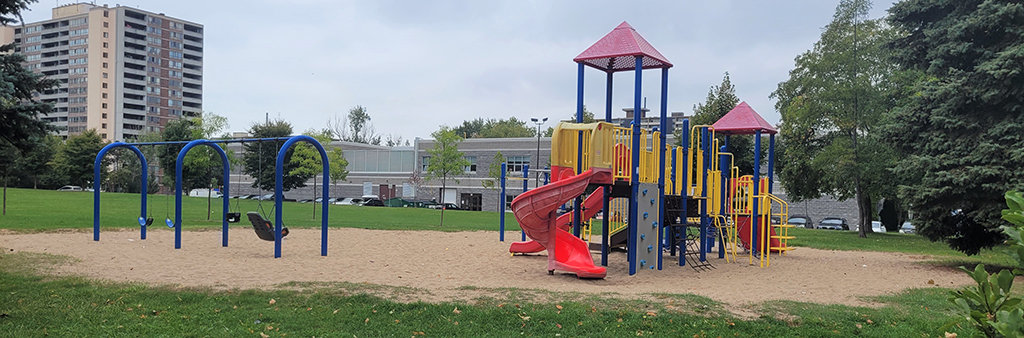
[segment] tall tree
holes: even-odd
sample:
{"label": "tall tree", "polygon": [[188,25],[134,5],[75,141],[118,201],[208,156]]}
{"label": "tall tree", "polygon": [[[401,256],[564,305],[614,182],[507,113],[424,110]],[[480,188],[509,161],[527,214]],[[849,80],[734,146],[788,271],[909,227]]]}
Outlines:
{"label": "tall tree", "polygon": [[[735,92],[735,86],[731,84],[729,73],[725,72],[721,84],[710,87],[707,97],[704,102],[695,104],[693,108],[693,116],[691,120],[691,126],[704,125],[712,125],[738,105],[740,101]],[[741,175],[752,175],[754,164],[753,138],[745,136],[730,137],[727,151],[734,156],[734,165],[738,167]],[[681,146],[681,131],[675,131],[677,144]],[[719,138],[724,140],[724,136]]]}
{"label": "tall tree", "polygon": [[346,116],[342,117],[337,115],[333,119],[328,121],[327,129],[331,130],[335,137],[343,141],[377,145],[381,145],[381,135],[376,134],[375,129],[366,108],[360,105],[357,105],[349,110]]}
{"label": "tall tree", "polygon": [[[465,158],[463,153],[457,149],[459,145],[463,140],[463,137],[456,134],[452,128],[445,126],[441,126],[439,130],[435,131],[431,135],[434,139],[434,148],[426,150],[429,156],[430,156],[427,169],[427,179],[436,179],[440,178],[442,185],[441,190],[442,194],[446,189],[446,185],[449,177],[457,183],[460,182],[453,177],[464,174],[464,168],[471,164]],[[442,207],[440,223],[443,227],[444,208]],[[444,203],[443,196],[440,202]]]}
{"label": "tall tree", "polygon": [[1024,189],[1024,169],[1020,164],[1024,156],[1024,29],[1024,8],[1019,1],[1001,0],[964,0],[960,1],[906,1],[895,4],[889,11],[889,21],[902,35],[889,46],[902,72],[917,80],[908,97],[890,116],[885,135],[902,156],[895,170],[909,179],[900,189],[901,195],[907,200],[919,233],[932,240],[946,242],[953,248],[970,255],[1003,242],[1003,237],[999,230],[1003,192]]}
{"label": "tall tree", "polygon": [[[285,141],[272,141],[254,142],[245,144],[244,167],[245,173],[255,179],[251,187],[269,191],[275,190],[276,183],[275,179],[277,154]],[[251,126],[249,132],[254,138],[266,138],[287,137],[292,134],[291,124],[283,120],[274,120],[264,123],[258,123]],[[287,191],[295,188],[305,187],[305,183],[313,175],[303,174],[291,174],[300,164],[291,160],[295,150],[294,146],[285,153],[284,163],[283,190]]]}
{"label": "tall tree", "polygon": [[[0,139],[21,150],[25,151],[31,148],[33,138],[41,138],[54,129],[45,122],[37,117],[46,115],[53,109],[51,104],[38,101],[36,94],[54,87],[58,85],[58,81],[54,79],[47,79],[25,68],[22,64],[25,60],[24,54],[13,53],[14,43],[0,46]],[[28,5],[37,1],[31,0],[9,0],[0,3],[0,24],[5,26],[21,21],[21,11],[28,9]]]}
{"label": "tall tree", "polygon": [[531,137],[536,135],[535,129],[524,120],[519,120],[513,116],[507,119],[488,119],[480,118],[464,121],[462,125],[451,130],[459,136],[465,138],[508,138]]}
{"label": "tall tree", "polygon": [[872,6],[869,0],[842,0],[838,6],[832,21],[826,26],[814,48],[796,57],[796,67],[790,73],[790,78],[780,84],[771,97],[778,100],[776,108],[782,115],[781,136],[783,145],[777,171],[789,197],[796,201],[816,198],[828,193],[840,200],[854,198],[858,205],[860,237],[865,237],[874,215],[874,201],[889,191],[892,183],[888,170],[895,160],[890,149],[880,139],[876,128],[887,110],[894,104],[887,94],[893,86],[888,76],[894,69],[882,47],[892,39],[894,33],[880,20],[863,20]]}
{"label": "tall tree", "polygon": [[[93,182],[94,172],[94,162],[97,154],[106,144],[94,130],[90,129],[79,135],[69,137],[64,145],[54,157],[54,171],[58,172],[67,179],[66,184],[70,184],[89,187]],[[106,176],[107,166],[107,159],[101,165],[101,175]]]}
{"label": "tall tree", "polygon": [[[222,166],[220,155],[213,149],[206,146],[191,148],[182,165],[183,191],[187,192],[196,188],[207,188],[213,185],[221,185],[226,184],[220,174]],[[159,138],[165,141],[190,141],[198,139],[212,139],[227,127],[227,120],[223,117],[210,112],[203,112],[194,117],[167,122]],[[164,176],[161,182],[168,187],[174,187],[176,174],[177,157],[185,144],[163,145],[158,149],[160,166],[163,170]],[[230,161],[235,155],[228,152]]]}

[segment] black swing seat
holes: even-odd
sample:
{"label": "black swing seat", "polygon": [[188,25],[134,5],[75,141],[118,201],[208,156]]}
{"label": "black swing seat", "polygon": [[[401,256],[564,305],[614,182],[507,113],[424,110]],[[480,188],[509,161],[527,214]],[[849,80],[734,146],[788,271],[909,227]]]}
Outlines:
{"label": "black swing seat", "polygon": [[[275,241],[275,230],[272,222],[266,220],[257,212],[248,212],[247,214],[248,218],[252,225],[255,232],[260,239],[268,241]],[[289,232],[287,227],[282,227],[282,238],[288,235]]]}
{"label": "black swing seat", "polygon": [[238,212],[230,212],[225,214],[225,218],[228,223],[236,223],[240,222],[240,213]]}

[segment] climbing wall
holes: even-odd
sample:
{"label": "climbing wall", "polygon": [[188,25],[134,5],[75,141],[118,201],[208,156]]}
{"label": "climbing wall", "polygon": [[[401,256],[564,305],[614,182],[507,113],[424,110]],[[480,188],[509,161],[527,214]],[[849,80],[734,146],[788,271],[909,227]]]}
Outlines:
{"label": "climbing wall", "polygon": [[659,236],[660,224],[658,223],[660,219],[660,204],[658,184],[640,183],[638,188],[637,201],[637,211],[638,217],[635,228],[637,241],[631,244],[630,250],[634,250],[636,253],[635,267],[637,272],[657,269],[657,261],[660,254]]}

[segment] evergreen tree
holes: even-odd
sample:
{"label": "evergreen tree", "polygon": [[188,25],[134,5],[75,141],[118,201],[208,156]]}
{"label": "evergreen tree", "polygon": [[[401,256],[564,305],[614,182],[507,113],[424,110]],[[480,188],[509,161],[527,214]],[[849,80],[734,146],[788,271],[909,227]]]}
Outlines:
{"label": "evergreen tree", "polygon": [[[25,57],[19,53],[13,53],[14,43],[0,46],[0,140],[4,141],[16,148],[27,152],[33,145],[33,140],[38,140],[54,129],[48,124],[38,117],[42,115],[47,115],[53,109],[51,104],[38,101],[34,94],[50,89],[58,85],[58,81],[54,79],[46,79],[24,67]],[[21,21],[21,11],[28,9],[28,5],[37,1],[31,0],[9,0],[0,3],[0,24],[5,26]]]}
{"label": "evergreen tree", "polygon": [[1024,169],[1020,165],[1024,155],[1024,29],[1024,8],[1018,0],[979,0],[939,1],[901,1],[890,9],[889,23],[901,32],[900,37],[889,46],[904,76],[917,80],[906,99],[890,114],[885,136],[903,155],[895,170],[908,180],[901,188],[901,195],[907,200],[919,233],[934,241],[943,240],[955,249],[971,255],[1003,242],[999,228],[1004,191],[1024,189]]}

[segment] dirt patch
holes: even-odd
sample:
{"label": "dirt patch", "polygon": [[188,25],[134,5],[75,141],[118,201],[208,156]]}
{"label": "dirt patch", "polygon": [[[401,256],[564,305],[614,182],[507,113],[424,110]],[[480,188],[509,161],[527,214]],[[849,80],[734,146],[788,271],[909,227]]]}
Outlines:
{"label": "dirt patch", "polygon": [[[582,299],[593,296],[633,299],[656,299],[658,294],[697,294],[722,302],[732,311],[765,301],[777,300],[869,306],[861,297],[893,293],[907,288],[956,287],[973,282],[961,272],[918,264],[929,257],[896,253],[835,251],[800,248],[783,257],[773,256],[768,269],[749,264],[745,256],[736,263],[728,263],[709,253],[709,258],[717,269],[698,273],[687,267],[677,266],[677,258],[665,255],[663,270],[629,276],[625,253],[615,252],[609,256],[608,277],[602,280],[581,280],[570,274],[547,275],[546,255],[510,256],[507,249],[510,242],[499,242],[495,232],[388,231],[343,228],[329,230],[329,256],[320,256],[320,230],[295,228],[283,243],[283,258],[273,258],[274,243],[258,240],[249,227],[231,227],[229,247],[222,247],[220,231],[183,231],[182,248],[175,250],[173,231],[151,229],[147,240],[140,240],[138,231],[104,231],[99,242],[92,240],[92,232],[3,233],[0,242],[6,253],[24,251],[74,257],[73,263],[57,266],[52,272],[59,275],[77,275],[98,279],[175,286],[222,289],[271,288],[315,288],[333,285],[363,285],[353,289],[402,301],[501,301],[509,299],[540,300],[550,299],[547,293],[571,294]],[[518,238],[519,234],[509,232],[506,238]]]}

